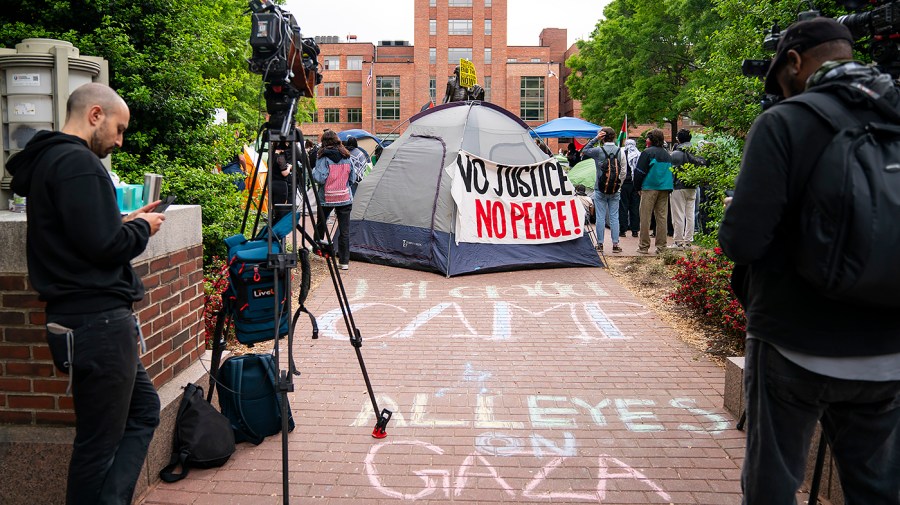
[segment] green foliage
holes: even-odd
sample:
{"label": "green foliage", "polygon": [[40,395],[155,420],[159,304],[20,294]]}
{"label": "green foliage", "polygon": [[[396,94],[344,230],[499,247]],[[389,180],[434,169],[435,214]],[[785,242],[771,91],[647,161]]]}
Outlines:
{"label": "green foliage", "polygon": [[[122,150],[113,155],[113,170],[127,182],[141,182],[144,173],[159,173],[165,176],[162,193],[177,195],[177,203],[202,205],[203,213],[205,255],[224,254],[220,240],[236,231],[240,223],[241,196],[235,189],[230,176],[213,173],[217,165],[226,164],[244,142],[236,137],[255,130],[260,110],[260,78],[245,70],[250,26],[245,0],[225,0],[214,2],[174,2],[170,0],[37,0],[12,4],[0,13],[0,46],[12,47],[23,39],[37,37],[61,39],[73,43],[83,55],[101,56],[109,62],[110,84],[128,103],[132,117]],[[213,126],[212,119],[216,108],[225,108],[231,121],[229,125]]]}
{"label": "green foliage", "polygon": [[704,166],[687,163],[680,166],[674,166],[673,171],[678,178],[689,186],[701,186],[706,191],[707,201],[701,205],[710,218],[709,228],[705,230],[699,230],[694,241],[703,246],[712,247],[717,245],[717,233],[719,225],[724,215],[724,200],[726,196],[726,192],[733,189],[740,166],[741,155],[743,147],[743,140],[728,136],[707,136],[706,141],[695,147],[696,153],[706,159],[708,164]]}

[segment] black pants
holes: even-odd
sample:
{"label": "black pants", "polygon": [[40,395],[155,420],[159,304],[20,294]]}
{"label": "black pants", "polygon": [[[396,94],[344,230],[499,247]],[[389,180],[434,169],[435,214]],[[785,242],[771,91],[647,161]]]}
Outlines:
{"label": "black pants", "polygon": [[[97,313],[73,315],[67,314],[47,314],[47,320],[76,330],[74,342],[74,354],[71,367],[74,408],[76,416],[76,433],[68,475],[66,505],[111,504],[131,505],[135,486],[147,453],[149,444],[159,423],[160,401],[155,389],[138,356],[136,320],[128,307]],[[52,345],[59,345],[60,340],[54,340]]]}
{"label": "black pants", "polygon": [[619,206],[620,233],[625,233],[630,230],[634,233],[639,232],[640,222],[639,212],[640,202],[640,197],[638,193],[634,188],[634,184],[630,181],[627,181],[622,184]]}
{"label": "black pants", "polygon": [[338,246],[338,255],[339,263],[344,264],[349,264],[349,254],[350,249],[349,238],[350,216],[352,208],[352,204],[333,207],[328,206],[324,206],[320,204],[318,210],[319,220],[317,224],[316,235],[316,239],[320,240],[326,237],[327,225],[327,221],[333,209],[335,212],[338,223],[338,235],[336,239]]}

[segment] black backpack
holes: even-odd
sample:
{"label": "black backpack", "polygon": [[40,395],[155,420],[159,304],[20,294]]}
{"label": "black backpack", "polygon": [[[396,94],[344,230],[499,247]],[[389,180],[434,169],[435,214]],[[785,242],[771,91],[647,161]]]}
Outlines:
{"label": "black backpack", "polygon": [[619,148],[617,147],[615,152],[611,154],[607,151],[605,146],[600,148],[606,157],[605,161],[597,162],[597,179],[596,190],[604,194],[615,194],[620,190],[621,186],[620,176],[622,168],[620,166],[618,157],[619,153]]}
{"label": "black backpack", "polygon": [[873,100],[884,121],[861,121],[836,97],[823,92],[809,91],[784,102],[804,106],[823,118],[836,133],[832,141],[828,143],[805,184],[797,185],[801,190],[799,205],[799,243],[795,250],[794,262],[799,273],[828,297],[853,303],[900,308],[900,262],[895,259],[900,246],[900,116],[884,98]]}
{"label": "black backpack", "polygon": [[[189,382],[184,388],[184,393],[176,417],[172,456],[169,464],[159,472],[160,479],[169,483],[179,481],[187,476],[191,467],[202,468],[212,468],[224,465],[235,450],[235,441],[229,420],[204,399],[202,388]],[[183,468],[181,473],[173,472],[179,464]]]}

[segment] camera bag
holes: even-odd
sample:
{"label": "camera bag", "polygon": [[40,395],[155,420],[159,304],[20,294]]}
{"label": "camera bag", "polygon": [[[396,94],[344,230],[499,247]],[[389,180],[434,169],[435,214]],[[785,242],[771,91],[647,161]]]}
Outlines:
{"label": "camera bag", "polygon": [[[160,471],[159,475],[162,480],[169,483],[179,481],[188,475],[190,468],[212,468],[224,465],[235,450],[235,441],[229,420],[203,398],[203,388],[189,382],[184,388],[183,396],[176,416],[172,455],[169,464]],[[182,469],[182,473],[176,473],[175,469],[180,465]]]}
{"label": "camera bag", "polygon": [[782,103],[807,107],[825,120],[836,133],[822,153],[807,181],[797,186],[802,188],[799,202],[800,224],[800,238],[795,249],[794,263],[800,275],[831,298],[869,305],[900,307],[900,263],[894,257],[900,246],[900,116],[885,99],[868,97],[881,117],[880,121],[859,121],[838,96],[814,88]]}
{"label": "camera bag", "polygon": [[[287,284],[284,279],[276,283],[274,270],[267,267],[268,259],[268,234],[272,233],[272,254],[281,252],[280,240],[289,233],[294,222],[289,213],[270,228],[263,228],[254,239],[249,240],[240,233],[225,240],[228,251],[228,268],[229,286],[223,294],[223,302],[233,321],[237,339],[241,344],[248,345],[274,339],[277,318],[278,337],[288,335],[290,315],[287,310],[287,300],[284,288]],[[280,314],[276,315],[275,298],[279,299]]]}
{"label": "camera bag", "polygon": [[[235,442],[248,441],[258,446],[265,437],[281,432],[282,420],[281,395],[278,393],[274,357],[270,354],[248,354],[225,359],[218,371],[218,396],[222,413],[229,420]],[[288,421],[289,431],[293,430],[295,424],[288,405]]]}

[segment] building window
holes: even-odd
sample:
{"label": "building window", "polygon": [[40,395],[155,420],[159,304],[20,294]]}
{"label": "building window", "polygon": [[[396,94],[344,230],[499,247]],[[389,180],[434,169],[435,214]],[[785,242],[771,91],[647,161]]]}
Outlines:
{"label": "building window", "polygon": [[507,58],[507,63],[516,63],[517,61],[517,59],[515,58]]}
{"label": "building window", "polygon": [[347,70],[362,70],[363,56],[347,56]]}
{"label": "building window", "polygon": [[436,62],[436,48],[429,48],[429,63],[431,64],[435,64]]}
{"label": "building window", "polygon": [[458,62],[458,60],[463,59],[472,60],[472,48],[452,48],[452,47],[448,49],[448,59],[451,64]]}
{"label": "building window", "polygon": [[347,96],[354,97],[358,97],[362,96],[362,82],[347,82]]}
{"label": "building window", "polygon": [[544,77],[524,76],[520,78],[520,116],[523,120],[530,121],[543,121],[545,116],[544,111]]}
{"label": "building window", "polygon": [[309,112],[310,116],[309,122],[314,123],[318,122],[318,111],[314,110]]}
{"label": "building window", "polygon": [[450,19],[448,23],[448,35],[472,35],[472,20],[454,19]]}
{"label": "building window", "polygon": [[472,0],[449,0],[449,6],[452,7],[471,7],[472,5]]}
{"label": "building window", "polygon": [[492,33],[492,21],[491,19],[487,19],[485,20],[484,31],[485,35],[491,35]]}
{"label": "building window", "polygon": [[324,56],[324,70],[340,70],[340,56]]}
{"label": "building window", "polygon": [[376,120],[400,120],[400,76],[378,76],[376,80]]}
{"label": "building window", "polygon": [[324,88],[324,96],[329,97],[335,97],[340,96],[340,83],[331,82],[327,82],[323,84]]}
{"label": "building window", "polygon": [[362,123],[362,108],[347,108],[347,122],[352,123]]}
{"label": "building window", "polygon": [[430,76],[429,83],[429,96],[431,101],[436,103],[436,77],[434,76]]}
{"label": "building window", "polygon": [[492,49],[490,48],[485,48],[484,53],[484,63],[487,64],[491,64],[492,62]]}
{"label": "building window", "polygon": [[490,0],[485,0],[485,4],[484,2],[485,7],[491,7],[492,5],[492,1]]}
{"label": "building window", "polygon": [[336,108],[324,108],[324,122],[329,123],[336,123],[340,122],[340,109]]}
{"label": "building window", "polygon": [[429,6],[432,7],[436,7],[436,0],[429,0]]}
{"label": "building window", "polygon": [[540,63],[541,61],[541,59],[539,58],[531,58],[530,62],[531,61],[533,63]]}
{"label": "building window", "polygon": [[429,34],[432,35],[436,35],[437,20],[431,19],[433,20],[429,20]]}
{"label": "building window", "polygon": [[485,91],[485,101],[491,102],[492,76],[486,76],[482,79],[485,81],[483,86]]}

